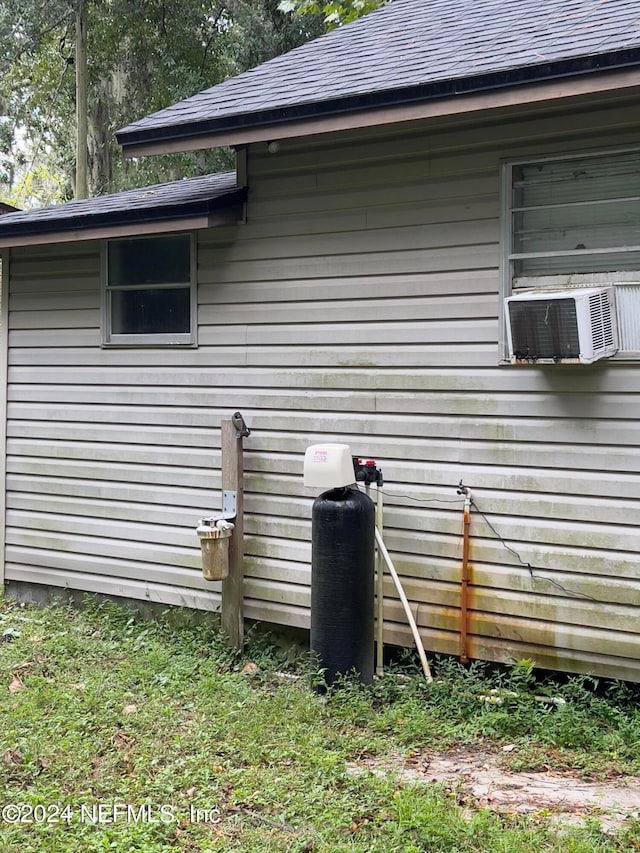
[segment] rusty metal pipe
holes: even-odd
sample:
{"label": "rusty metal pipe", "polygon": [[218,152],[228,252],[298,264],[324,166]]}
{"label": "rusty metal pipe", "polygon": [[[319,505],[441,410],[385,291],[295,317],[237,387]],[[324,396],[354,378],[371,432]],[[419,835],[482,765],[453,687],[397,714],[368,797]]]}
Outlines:
{"label": "rusty metal pipe", "polygon": [[460,646],[459,655],[461,663],[465,664],[469,661],[467,644],[469,579],[469,557],[470,523],[471,492],[466,488],[463,492],[464,496],[463,517],[463,540],[460,597]]}

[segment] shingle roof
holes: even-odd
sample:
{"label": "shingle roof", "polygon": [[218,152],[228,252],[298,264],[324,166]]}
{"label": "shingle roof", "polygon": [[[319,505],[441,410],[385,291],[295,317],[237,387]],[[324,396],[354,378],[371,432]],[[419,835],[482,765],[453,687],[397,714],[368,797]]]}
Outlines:
{"label": "shingle roof", "polygon": [[260,66],[133,123],[116,134],[123,147],[148,141],[175,139],[249,126],[268,124],[456,94],[512,84],[625,66],[640,63],[640,3],[636,0],[393,0],[385,7]]}
{"label": "shingle roof", "polygon": [[241,200],[244,196],[245,191],[237,188],[235,171],[156,185],[34,210],[6,214],[0,217],[0,242],[6,245],[10,244],[10,237],[57,233],[82,230],[86,239],[90,236],[90,231],[94,229],[146,222],[157,222],[209,215]]}

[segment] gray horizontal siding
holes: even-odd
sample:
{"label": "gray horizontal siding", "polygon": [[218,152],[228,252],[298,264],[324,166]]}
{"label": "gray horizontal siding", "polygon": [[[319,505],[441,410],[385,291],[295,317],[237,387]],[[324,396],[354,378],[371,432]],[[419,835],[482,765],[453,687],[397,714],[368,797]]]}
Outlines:
{"label": "gray horizontal siding", "polygon": [[[640,369],[634,364],[597,365],[594,369],[498,367],[499,191],[501,157],[578,151],[588,136],[590,146],[624,144],[638,136],[631,111],[615,107],[567,116],[508,121],[498,131],[482,124],[470,131],[444,127],[393,130],[283,144],[275,157],[256,145],[249,154],[248,224],[198,234],[198,349],[105,350],[99,347],[99,250],[94,243],[14,252],[9,306],[6,578],[98,591],[206,609],[219,607],[219,587],[202,579],[194,527],[198,517],[220,507],[220,420],[240,408],[254,430],[245,443],[246,614],[280,624],[309,626],[311,490],[302,488],[302,459],[306,445],[322,441],[346,441],[356,453],[378,459],[385,476],[385,535],[428,649],[457,652],[462,516],[456,486],[463,478],[486,517],[472,511],[470,629],[471,654],[497,661],[533,657],[542,666],[640,679],[640,527]],[[391,582],[385,579],[385,636],[388,642],[411,644],[411,636]],[[493,531],[523,558],[520,563]]]}

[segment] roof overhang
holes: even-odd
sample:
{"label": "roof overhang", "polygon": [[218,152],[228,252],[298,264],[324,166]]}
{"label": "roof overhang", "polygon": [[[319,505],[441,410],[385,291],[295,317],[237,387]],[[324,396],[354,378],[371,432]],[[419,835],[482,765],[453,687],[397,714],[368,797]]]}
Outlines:
{"label": "roof overhang", "polygon": [[56,219],[56,209],[49,208],[44,211],[34,211],[22,214],[17,219],[9,214],[0,221],[0,249],[17,247],[92,240],[129,236],[138,236],[199,229],[242,222],[244,215],[244,203],[246,199],[246,188],[238,188],[211,199],[201,199],[182,204],[178,201],[169,205],[158,204],[132,210],[124,206],[117,208],[117,200],[131,195],[131,191],[107,197],[113,200],[113,209],[107,213],[92,213],[93,205],[101,199],[73,203],[73,211],[70,216],[66,209],[72,205],[61,205]]}
{"label": "roof overhang", "polygon": [[131,157],[180,152],[227,146],[238,147],[252,143],[373,127],[416,120],[467,114],[527,105],[557,102],[579,97],[640,87],[640,65],[628,68],[592,71],[529,82],[507,81],[497,87],[481,86],[476,90],[439,93],[435,90],[430,97],[419,98],[417,93],[410,99],[396,103],[391,102],[371,105],[351,102],[314,105],[310,115],[299,109],[274,115],[269,113],[240,115],[224,120],[214,120],[187,125],[177,124],[161,128],[150,128],[116,134],[126,157]]}

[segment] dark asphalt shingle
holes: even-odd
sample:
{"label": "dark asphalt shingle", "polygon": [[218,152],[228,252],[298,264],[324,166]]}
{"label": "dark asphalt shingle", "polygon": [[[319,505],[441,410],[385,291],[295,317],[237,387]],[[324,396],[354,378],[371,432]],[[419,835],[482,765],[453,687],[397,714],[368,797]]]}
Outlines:
{"label": "dark asphalt shingle", "polygon": [[417,98],[429,96],[425,87],[449,84],[450,93],[482,74],[486,85],[499,85],[500,75],[513,82],[515,72],[527,73],[533,79],[560,75],[559,65],[590,57],[589,68],[614,67],[638,61],[638,57],[623,54],[640,50],[640,2],[636,0],[392,0],[387,6],[331,33],[264,64],[129,125],[118,134],[118,141],[125,146],[139,141],[232,127],[261,117],[270,122],[297,117],[364,107],[386,92],[392,101],[394,93],[416,91]]}
{"label": "dark asphalt shingle", "polygon": [[159,221],[180,217],[210,213],[233,201],[242,191],[237,189],[235,172],[229,172],[156,185],[34,210],[6,214],[0,217],[0,239],[20,234],[57,232],[79,228],[85,230],[111,225],[145,221]]}

